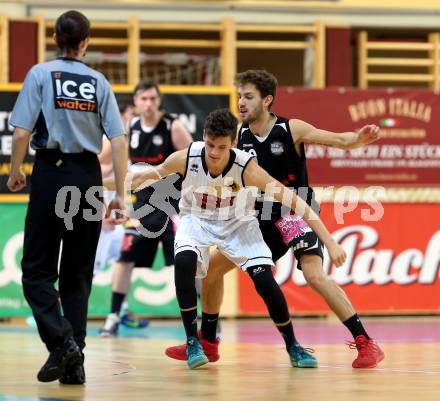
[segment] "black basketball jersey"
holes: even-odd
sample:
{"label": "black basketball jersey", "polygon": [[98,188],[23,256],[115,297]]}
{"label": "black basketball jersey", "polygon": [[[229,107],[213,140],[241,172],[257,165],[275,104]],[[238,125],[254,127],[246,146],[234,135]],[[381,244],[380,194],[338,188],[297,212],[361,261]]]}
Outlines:
{"label": "black basketball jersey", "polygon": [[[315,203],[313,189],[309,186],[306,163],[304,144],[301,144],[301,155],[296,151],[289,125],[289,120],[285,118],[276,116],[276,121],[268,136],[262,138],[254,135],[251,131],[248,123],[244,123],[240,128],[237,147],[254,155],[258,164],[272,176],[286,186],[296,190],[298,195],[316,210],[317,205]],[[281,211],[281,205],[275,203],[273,210],[274,214],[273,219],[277,219]],[[257,203],[257,209],[262,206]]]}
{"label": "black basketball jersey", "polygon": [[[151,131],[142,125],[140,117],[135,117],[130,121],[129,138],[129,158],[132,164],[139,163],[147,163],[154,166],[161,164],[168,156],[176,151],[172,143],[171,128],[174,118],[168,114],[164,114],[156,126]],[[171,176],[165,178],[142,190],[135,193],[134,210],[138,209],[150,201],[150,198],[155,191],[157,196],[160,193],[162,197],[173,205],[177,209],[178,200],[170,198],[168,192],[169,186],[169,182],[174,182]],[[141,223],[145,226],[161,226],[162,222],[166,220],[167,216],[163,211],[156,210],[141,219]],[[175,183],[175,187],[179,192],[181,188],[181,180]]]}
{"label": "black basketball jersey", "polygon": [[173,117],[165,113],[158,124],[150,131],[145,130],[142,125],[140,117],[135,117],[131,120],[129,132],[129,156],[131,163],[147,163],[151,165],[159,165],[172,153],[176,151],[172,143],[171,134],[171,126],[173,121]]}

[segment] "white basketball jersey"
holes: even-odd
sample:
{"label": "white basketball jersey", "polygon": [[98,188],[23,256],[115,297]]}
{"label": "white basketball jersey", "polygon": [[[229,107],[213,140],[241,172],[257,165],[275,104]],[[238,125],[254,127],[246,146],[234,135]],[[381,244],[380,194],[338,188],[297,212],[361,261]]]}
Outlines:
{"label": "white basketball jersey", "polygon": [[192,214],[204,219],[215,220],[230,220],[236,218],[240,219],[254,215],[254,205],[257,192],[256,188],[244,188],[243,177],[243,171],[253,156],[243,151],[236,149],[231,149],[229,162],[221,175],[213,178],[209,173],[205,159],[205,142],[193,142],[188,151],[186,171],[182,183],[182,196],[179,205],[181,215]]}

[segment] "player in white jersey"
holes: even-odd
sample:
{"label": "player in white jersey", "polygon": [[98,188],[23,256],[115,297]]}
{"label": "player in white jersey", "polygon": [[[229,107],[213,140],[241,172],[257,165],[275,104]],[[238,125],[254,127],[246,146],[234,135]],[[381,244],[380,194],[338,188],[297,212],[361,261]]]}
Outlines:
{"label": "player in white jersey", "polygon": [[[110,223],[110,218],[103,218],[101,230],[96,253],[94,267],[94,276],[104,272],[107,266],[112,264],[119,258],[121,245],[124,237],[124,228],[121,224],[116,226]],[[110,199],[114,196],[113,192],[104,191],[104,203],[108,204]]]}
{"label": "player in white jersey", "polygon": [[244,188],[243,176],[246,166],[254,157],[245,152],[234,149],[229,150],[229,160],[222,173],[216,176],[210,173],[206,159],[205,142],[195,142],[189,148],[187,154],[188,165],[186,169],[182,184],[182,196],[179,204],[181,223],[177,231],[175,241],[175,254],[188,250],[194,250],[198,256],[198,265],[197,278],[202,278],[206,276],[209,263],[209,247],[216,244],[219,251],[244,270],[253,266],[266,265],[273,265],[271,252],[264,242],[253,212],[253,205],[255,201],[255,196],[249,188]]}
{"label": "player in white jersey", "polygon": [[[131,175],[131,188],[140,189],[163,177],[177,172],[183,179],[180,207],[181,219],[175,242],[175,277],[176,293],[187,338],[186,348],[188,366],[193,369],[208,362],[197,335],[197,298],[195,284],[196,275],[203,276],[207,270],[210,245],[217,245],[220,251],[249,274],[259,294],[267,305],[271,317],[284,339],[289,342],[288,352],[293,366],[316,367],[316,359],[300,346],[294,336],[286,301],[271,272],[273,264],[270,251],[264,241],[253,213],[252,195],[243,188],[252,186],[269,193],[276,199],[302,216],[315,231],[326,246],[333,262],[339,267],[345,260],[346,255],[342,248],[335,242],[317,215],[293,192],[275,180],[252,160],[253,156],[232,148],[237,133],[237,119],[226,109],[212,111],[206,119],[204,129],[204,143],[194,143],[190,148],[173,153],[160,165]],[[112,180],[105,180],[105,185],[111,189]],[[156,205],[163,210],[168,207],[165,203]]]}

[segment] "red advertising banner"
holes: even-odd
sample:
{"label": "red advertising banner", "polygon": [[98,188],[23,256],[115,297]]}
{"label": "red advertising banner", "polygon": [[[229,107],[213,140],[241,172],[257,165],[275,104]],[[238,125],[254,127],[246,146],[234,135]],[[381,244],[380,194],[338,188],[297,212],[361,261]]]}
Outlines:
{"label": "red advertising banner", "polygon": [[[383,204],[383,217],[377,221],[367,221],[372,219],[377,220],[381,210],[367,204],[361,204],[354,210],[343,215],[344,224],[338,224],[336,220],[340,220],[340,213],[335,213],[335,204],[322,204],[321,215],[335,239],[344,247],[348,256],[346,263],[341,268],[334,268],[325,254],[324,268],[331,278],[343,288],[358,311],[364,313],[440,312],[440,281],[439,277],[440,259],[440,204]],[[275,273],[276,279],[281,285],[291,312],[318,314],[331,312],[329,308],[319,295],[306,285],[303,275],[296,267],[296,260],[287,254],[278,264]],[[266,307],[257,294],[250,279],[244,274],[239,274],[239,310],[242,315],[267,315]]]}
{"label": "red advertising banner", "polygon": [[320,90],[280,88],[277,94],[274,110],[277,114],[291,118],[297,118],[308,122],[318,128],[339,132],[356,130],[367,124],[375,124],[381,126],[381,140],[360,149],[344,150],[312,144],[307,145],[306,152],[309,170],[309,179],[312,185],[393,185],[397,186],[440,185],[440,96],[429,90],[388,90],[382,89],[362,90],[330,89]]}

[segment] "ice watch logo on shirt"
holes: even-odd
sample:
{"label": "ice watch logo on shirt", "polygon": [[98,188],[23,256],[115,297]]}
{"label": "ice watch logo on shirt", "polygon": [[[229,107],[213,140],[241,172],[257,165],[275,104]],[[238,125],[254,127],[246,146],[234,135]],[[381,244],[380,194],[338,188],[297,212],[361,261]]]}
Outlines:
{"label": "ice watch logo on shirt", "polygon": [[97,81],[93,76],[75,74],[66,72],[55,71],[51,73],[54,92],[54,105],[56,109],[64,109],[97,113],[98,109],[96,94]]}

